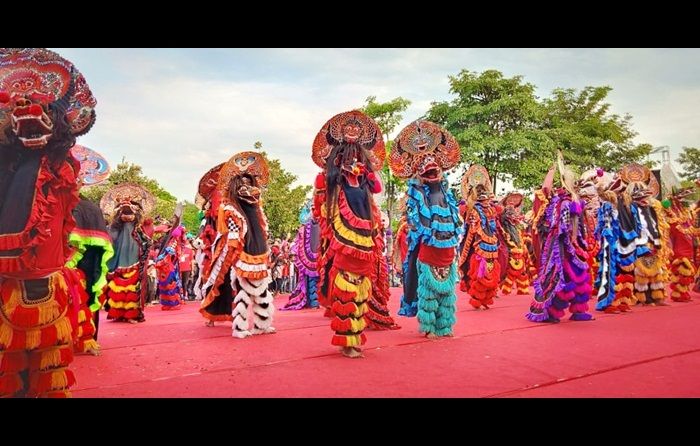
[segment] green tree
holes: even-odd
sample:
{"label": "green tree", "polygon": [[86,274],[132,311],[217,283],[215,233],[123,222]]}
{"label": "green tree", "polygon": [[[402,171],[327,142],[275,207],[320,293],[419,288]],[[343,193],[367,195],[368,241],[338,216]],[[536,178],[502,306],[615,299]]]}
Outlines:
{"label": "green tree", "polygon": [[[546,152],[546,159],[554,159],[554,148],[563,148],[567,164],[580,172],[595,167],[601,167],[609,171],[614,171],[627,164],[635,162],[644,163],[651,167],[654,163],[644,161],[654,148],[649,144],[634,145],[632,141],[637,134],[632,128],[630,115],[621,116],[610,113],[610,104],[605,101],[612,88],[608,86],[596,87],[588,86],[579,91],[572,89],[555,89],[549,98],[543,99],[542,131],[550,141],[546,142],[533,153],[527,154],[526,158],[542,158]],[[524,170],[516,180],[516,186],[529,187],[537,185],[544,176],[551,163],[543,163],[534,169]]]}
{"label": "green tree", "polygon": [[[389,134],[393,132],[398,124],[403,118],[403,113],[410,106],[411,101],[401,97],[395,98],[387,102],[382,103],[376,102],[376,96],[371,96],[366,98],[366,103],[361,110],[376,121],[386,139],[385,143],[388,158],[393,141],[389,141]],[[393,176],[389,168],[388,163],[385,163],[381,171],[381,177],[384,184],[386,199],[384,205],[392,232],[392,234],[395,230],[394,219],[395,207],[399,197],[405,190],[406,186],[406,182],[398,177]],[[387,252],[391,259],[392,242],[391,237],[387,241]]]}
{"label": "green tree", "polygon": [[[278,159],[271,159],[263,150],[262,154],[268,163],[270,174],[270,181],[267,187],[263,190],[262,197],[264,210],[268,220],[269,230],[273,237],[284,237],[289,233],[292,238],[299,225],[298,216],[308,194],[312,190],[312,186],[297,186],[292,189],[291,185],[297,180],[297,176],[285,170]],[[255,143],[257,149],[262,148],[262,144]]]}
{"label": "green tree", "polygon": [[458,140],[462,148],[462,162],[482,164],[487,168],[493,180],[494,192],[497,191],[496,180],[511,179],[516,188],[527,190],[539,186],[554,160],[558,148],[563,149],[567,164],[575,171],[581,172],[597,166],[613,172],[628,163],[638,162],[653,166],[653,162],[645,161],[653,148],[650,144],[634,145],[632,141],[636,134],[632,127],[630,115],[620,116],[610,112],[611,105],[605,101],[611,89],[607,86],[597,87],[588,86],[579,91],[575,89],[555,89],[550,97],[540,100],[534,94],[534,85],[523,82],[522,76],[506,78],[497,70],[487,70],[480,74],[463,70],[456,76],[450,76],[450,92],[457,96],[450,102],[434,102],[425,117],[445,126]]}
{"label": "green tree", "polygon": [[523,161],[538,150],[546,141],[539,130],[542,109],[534,94],[535,86],[529,83],[523,83],[522,75],[506,78],[498,70],[487,70],[480,74],[463,69],[458,75],[449,77],[450,93],[457,95],[451,102],[434,102],[426,114],[426,119],[440,124],[453,134],[460,144],[462,152],[462,160],[470,164],[475,163],[483,165],[489,171],[495,192],[497,181],[512,178],[517,179],[524,168],[537,168],[539,164],[530,160],[524,166]]}
{"label": "green tree", "polygon": [[694,180],[700,178],[700,149],[693,147],[683,147],[681,153],[677,159],[677,161],[683,168],[681,175],[685,180]]}
{"label": "green tree", "polygon": [[185,200],[183,207],[183,212],[181,220],[183,224],[189,233],[196,235],[199,230],[199,226],[200,222],[199,215],[200,210],[195,204]]}
{"label": "green tree", "polygon": [[111,173],[108,179],[102,184],[82,189],[81,193],[85,198],[97,203],[101,200],[102,196],[113,186],[124,183],[134,183],[142,186],[152,194],[156,199],[156,206],[151,217],[160,216],[168,219],[173,216],[177,201],[176,197],[166,190],[155,180],[144,175],[142,166],[122,160]]}

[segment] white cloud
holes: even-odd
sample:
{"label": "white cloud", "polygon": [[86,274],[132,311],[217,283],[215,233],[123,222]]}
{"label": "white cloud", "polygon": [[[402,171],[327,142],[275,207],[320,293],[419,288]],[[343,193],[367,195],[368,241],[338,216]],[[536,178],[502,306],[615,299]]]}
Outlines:
{"label": "white cloud", "polygon": [[143,166],[144,171],[181,199],[192,199],[201,174],[238,151],[251,149],[255,141],[261,140],[266,151],[299,177],[299,184],[311,184],[317,170],[310,157],[310,144],[321,125],[334,114],[361,106],[367,96],[374,95],[382,102],[400,96],[413,101],[393,136],[404,126],[425,113],[433,100],[450,100],[448,77],[464,69],[479,71],[494,68],[508,76],[523,75],[525,81],[538,85],[538,94],[545,97],[554,87],[581,88],[587,85],[611,85],[614,89],[609,98],[615,113],[632,113],[638,142],[672,146],[675,158],[682,145],[700,147],[700,130],[697,126],[700,100],[700,55],[699,50],[591,49],[220,49],[209,50],[143,49],[60,49],[56,50],[72,61],[85,75],[98,100],[98,122],[80,142],[103,153],[114,166],[124,157]]}

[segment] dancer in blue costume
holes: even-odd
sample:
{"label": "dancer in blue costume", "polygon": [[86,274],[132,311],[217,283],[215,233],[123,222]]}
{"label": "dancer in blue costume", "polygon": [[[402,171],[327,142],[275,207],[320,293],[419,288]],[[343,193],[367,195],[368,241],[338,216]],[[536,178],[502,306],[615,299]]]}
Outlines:
{"label": "dancer in blue costume", "polygon": [[459,162],[460,152],[458,143],[448,131],[431,122],[418,120],[412,123],[402,130],[394,142],[389,160],[389,165],[393,174],[408,181],[406,216],[408,227],[408,253],[403,262],[404,293],[399,314],[408,317],[417,316],[419,321],[419,331],[429,337],[452,336],[455,322],[456,297],[455,292],[457,273],[455,261],[458,242],[462,229],[457,203],[444,178],[444,171],[451,169]]}

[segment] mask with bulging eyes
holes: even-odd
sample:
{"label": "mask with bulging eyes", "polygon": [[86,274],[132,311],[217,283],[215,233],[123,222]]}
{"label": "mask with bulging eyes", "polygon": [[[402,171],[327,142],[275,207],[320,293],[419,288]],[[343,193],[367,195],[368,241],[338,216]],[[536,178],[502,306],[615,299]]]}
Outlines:
{"label": "mask with bulging eyes", "polygon": [[119,217],[122,222],[132,222],[136,220],[137,214],[140,210],[140,206],[135,202],[131,201],[119,203],[118,210]]}
{"label": "mask with bulging eyes", "polygon": [[643,206],[649,205],[648,199],[652,194],[649,188],[644,185],[644,183],[637,182],[633,183],[628,186],[628,191],[633,201]]}

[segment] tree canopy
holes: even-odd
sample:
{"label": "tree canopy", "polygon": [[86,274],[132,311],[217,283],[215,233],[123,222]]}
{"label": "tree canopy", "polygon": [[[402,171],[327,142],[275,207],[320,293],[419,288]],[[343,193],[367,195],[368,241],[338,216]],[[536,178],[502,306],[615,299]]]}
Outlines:
{"label": "tree canopy", "polygon": [[[298,215],[311,186],[298,186],[291,189],[291,184],[296,181],[297,177],[283,169],[279,160],[269,158],[266,153],[262,152],[268,162],[270,170],[270,182],[262,195],[265,211],[268,217],[271,234],[276,237],[281,237],[296,230],[299,224]],[[81,189],[81,194],[87,199],[98,203],[109,188],[122,183],[134,183],[142,186],[156,197],[156,207],[151,217],[159,216],[168,219],[173,217],[178,198],[166,190],[155,180],[145,175],[141,166],[123,159],[111,173],[108,179],[102,184]],[[185,200],[183,204],[182,223],[190,233],[197,234],[199,226],[199,210],[195,204]],[[255,148],[260,150],[263,146],[257,141]]]}
{"label": "tree canopy", "polygon": [[456,96],[450,101],[433,102],[425,117],[446,127],[457,139],[462,149],[462,161],[468,164],[477,163],[485,166],[492,177],[495,191],[497,181],[511,180],[516,188],[530,189],[538,186],[555,159],[556,148],[563,149],[568,165],[578,172],[595,167],[615,170],[628,163],[644,161],[652,149],[650,144],[634,145],[632,141],[636,135],[631,126],[631,116],[612,114],[606,100],[611,88],[607,86],[596,87],[588,86],[580,90],[556,88],[548,98],[540,99],[535,95],[535,85],[524,82],[522,76],[506,77],[498,70],[488,70],[480,73],[463,70],[456,76],[450,76],[450,93]]}
{"label": "tree canopy", "polygon": [[677,160],[683,169],[681,176],[686,180],[694,180],[700,178],[700,149],[693,147],[683,147],[680,155]]}

